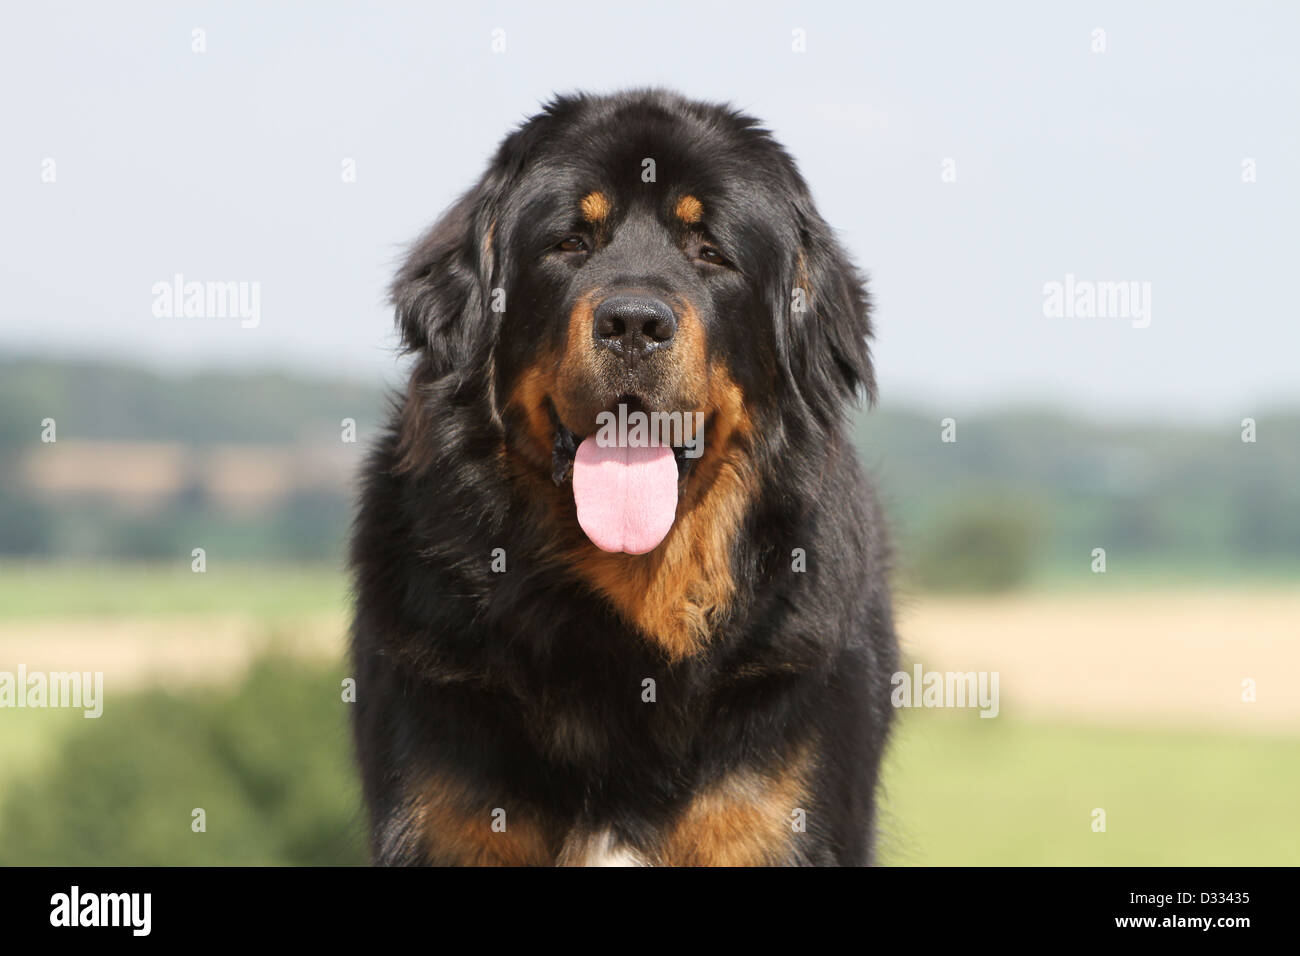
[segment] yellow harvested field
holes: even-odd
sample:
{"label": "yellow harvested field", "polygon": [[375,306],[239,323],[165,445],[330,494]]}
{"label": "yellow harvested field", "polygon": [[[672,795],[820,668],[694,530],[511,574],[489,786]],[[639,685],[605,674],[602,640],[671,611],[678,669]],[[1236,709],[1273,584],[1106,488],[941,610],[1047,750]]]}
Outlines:
{"label": "yellow harvested field", "polygon": [[273,649],[281,653],[340,660],[345,653],[347,620],[336,614],[305,616],[297,624],[272,628],[251,615],[159,615],[100,618],[71,617],[0,623],[0,669],[12,669],[21,663],[30,671],[103,671],[105,684],[114,693],[146,686],[213,684],[238,680],[258,655]]}
{"label": "yellow harvested field", "polygon": [[[1000,709],[1005,716],[1077,719],[1093,723],[1236,729],[1269,733],[1300,733],[1300,693],[1293,682],[1300,671],[1300,595],[1278,590],[1245,590],[1144,592],[1101,595],[1037,593],[990,597],[910,597],[899,601],[898,615],[905,659],[927,671],[996,671],[999,675]],[[0,669],[104,671],[106,686],[118,691],[153,684],[219,683],[239,678],[254,656],[269,648],[323,660],[343,660],[348,622],[343,614],[314,614],[271,628],[255,615],[159,615],[49,618],[0,622]],[[1242,701],[1245,679],[1255,681],[1255,703]]]}
{"label": "yellow harvested field", "polygon": [[[1074,594],[1026,594],[1001,597],[925,598],[901,602],[898,614],[905,658],[929,671],[998,671],[1002,714],[1013,716],[1070,718],[1103,723],[1227,728],[1268,733],[1300,732],[1300,695],[1295,682],[1300,670],[1300,591],[1242,590],[1145,592],[1100,595]],[[1250,704],[1242,699],[1247,679],[1254,682],[1256,701]]]}

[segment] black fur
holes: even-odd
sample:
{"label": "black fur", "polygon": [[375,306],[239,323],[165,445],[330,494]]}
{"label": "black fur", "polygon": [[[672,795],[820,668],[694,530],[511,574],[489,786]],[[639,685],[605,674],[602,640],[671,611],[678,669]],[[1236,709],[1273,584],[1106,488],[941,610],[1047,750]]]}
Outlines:
{"label": "black fur", "polygon": [[[367,467],[351,553],[357,596],[352,651],[359,692],[353,725],[377,864],[475,862],[437,848],[419,800],[428,780],[455,779],[468,813],[504,808],[508,819],[529,821],[554,857],[568,834],[603,831],[647,858],[693,796],[733,772],[777,766],[802,745],[813,749],[806,827],[772,863],[861,865],[871,859],[877,772],[890,720],[889,679],[896,666],[883,521],[842,426],[843,409],[862,391],[874,398],[865,287],[816,209],[791,159],[754,119],[657,90],[602,97],[562,96],[504,140],[482,180],[413,248],[392,294],[405,347],[416,356],[412,382]],[[673,662],[576,571],[557,548],[553,514],[539,498],[506,396],[539,347],[560,345],[575,290],[601,260],[552,261],[547,252],[571,225],[576,199],[596,185],[635,200],[683,187],[704,200],[711,238],[732,261],[727,270],[694,266],[664,237],[655,237],[656,270],[698,303],[710,351],[742,388],[755,437],[746,449],[758,485],[729,551],[736,596],[700,653]],[[792,311],[791,289],[802,283],[811,292],[806,311]],[[656,158],[657,182],[640,181],[641,159]],[[657,681],[656,703],[641,700],[646,677]],[[792,550],[806,551],[807,571],[792,571]],[[507,571],[491,569],[496,548],[505,549]],[[505,291],[505,312],[491,309],[495,289]]]}

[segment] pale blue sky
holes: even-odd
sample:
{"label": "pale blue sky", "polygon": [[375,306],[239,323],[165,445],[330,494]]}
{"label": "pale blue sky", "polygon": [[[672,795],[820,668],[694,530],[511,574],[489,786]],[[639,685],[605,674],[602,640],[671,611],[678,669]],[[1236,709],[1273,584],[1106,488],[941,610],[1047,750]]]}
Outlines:
{"label": "pale blue sky", "polygon": [[[392,379],[392,324],[383,293],[402,248],[475,178],[501,135],[556,91],[662,83],[698,97],[729,100],[763,118],[798,159],[824,213],[870,276],[878,307],[877,370],[886,402],[921,400],[954,414],[1017,400],[1045,401],[1096,415],[1235,422],[1276,402],[1300,402],[1300,313],[1295,292],[1300,238],[1300,18],[1296,4],[952,4],[924,4],[204,4],[11,6],[0,42],[0,286],[0,351],[131,358],[162,367],[266,365]],[[237,320],[155,318],[150,287],[180,271],[189,279],[261,282],[261,326],[242,330]],[[1151,282],[1151,327],[1137,330],[1125,319],[1045,318],[1042,286],[1070,273],[1081,279]],[[807,53],[791,52],[792,29],[807,30]],[[358,182],[341,182],[343,158],[356,159]],[[191,29],[206,30],[207,52],[191,52]],[[491,52],[492,29],[505,29],[506,53]],[[1258,182],[1242,183],[1242,160],[1255,160]],[[40,182],[44,159],[56,160],[57,182]],[[1106,53],[1091,52],[1093,29],[1106,30]],[[957,182],[940,181],[945,158],[956,161]]]}

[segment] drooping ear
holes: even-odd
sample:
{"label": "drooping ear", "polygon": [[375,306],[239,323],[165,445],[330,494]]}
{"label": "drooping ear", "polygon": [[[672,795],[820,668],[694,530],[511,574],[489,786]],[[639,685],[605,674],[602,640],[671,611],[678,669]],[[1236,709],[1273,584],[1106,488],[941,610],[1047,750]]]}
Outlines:
{"label": "drooping ear", "polygon": [[475,367],[486,358],[496,331],[491,303],[496,275],[495,237],[497,178],[491,171],[476,187],[458,200],[412,248],[392,286],[391,297],[405,350],[422,353],[436,376]]}
{"label": "drooping ear", "polygon": [[868,343],[871,334],[870,301],[863,278],[806,195],[796,203],[797,236],[792,244],[797,248],[786,267],[776,307],[779,357],[794,391],[819,422],[826,425],[838,419],[846,404],[864,393],[868,402],[875,402],[876,385]]}

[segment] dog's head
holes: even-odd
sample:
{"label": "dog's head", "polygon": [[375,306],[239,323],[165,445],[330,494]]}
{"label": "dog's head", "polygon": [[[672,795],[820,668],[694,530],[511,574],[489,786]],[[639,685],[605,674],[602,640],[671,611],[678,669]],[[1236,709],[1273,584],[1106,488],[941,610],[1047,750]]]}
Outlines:
{"label": "dog's head", "polygon": [[393,290],[406,348],[420,352],[432,377],[487,376],[490,403],[507,451],[522,467],[574,485],[578,519],[593,542],[606,551],[645,552],[663,540],[692,481],[707,481],[721,456],[827,432],[859,388],[875,395],[868,349],[868,308],[863,283],[812,204],[808,189],[785,151],[749,116],[658,90],[601,97],[561,97],[505,140],[480,183],[454,206],[412,252]]}

